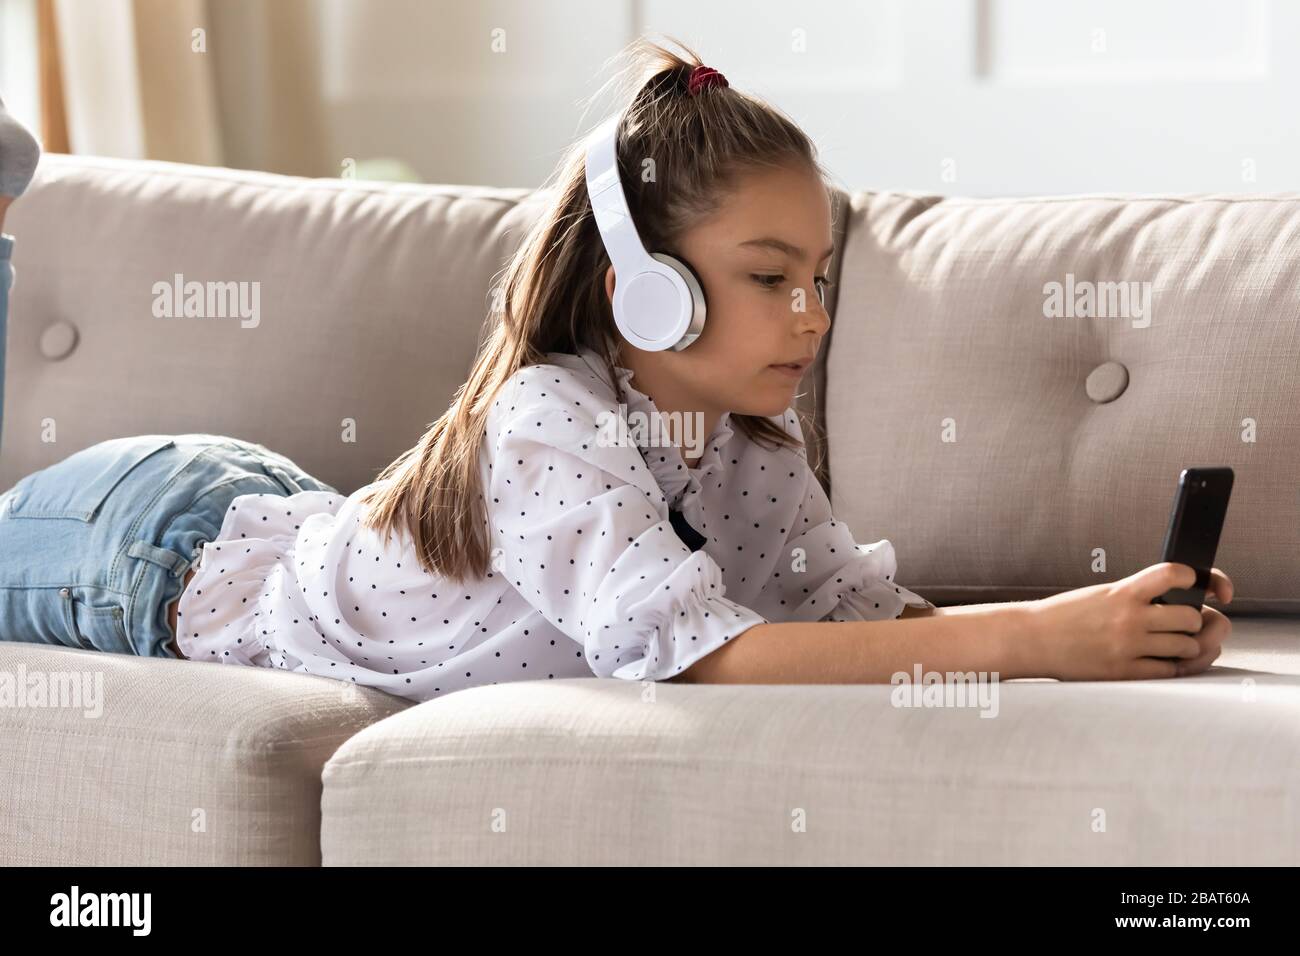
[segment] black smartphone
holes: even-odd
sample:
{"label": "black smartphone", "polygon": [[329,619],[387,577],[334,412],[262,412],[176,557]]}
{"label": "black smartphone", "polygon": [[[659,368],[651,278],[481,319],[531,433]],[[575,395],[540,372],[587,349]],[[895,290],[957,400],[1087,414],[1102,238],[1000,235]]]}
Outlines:
{"label": "black smartphone", "polygon": [[1196,583],[1191,589],[1174,588],[1153,599],[1151,603],[1178,604],[1201,610],[1209,582],[1234,480],[1234,473],[1230,467],[1186,468],[1181,473],[1163,545],[1161,561],[1187,564],[1196,571]]}

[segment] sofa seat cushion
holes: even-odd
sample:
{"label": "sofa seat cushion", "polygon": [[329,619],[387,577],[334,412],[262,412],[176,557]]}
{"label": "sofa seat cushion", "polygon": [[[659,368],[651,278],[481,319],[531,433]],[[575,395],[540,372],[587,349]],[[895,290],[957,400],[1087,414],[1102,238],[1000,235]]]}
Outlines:
{"label": "sofa seat cushion", "polygon": [[983,719],[977,709],[892,707],[889,685],[806,686],[640,685],[611,680],[577,679],[484,686],[425,703],[370,726],[345,743],[325,765],[321,853],[325,865],[614,864],[664,865],[871,864],[1145,864],[1149,865],[1300,864],[1300,617],[1236,619],[1231,646],[1210,673],[1176,680],[1096,683],[1013,681],[999,685],[997,716]]}
{"label": "sofa seat cushion", "polygon": [[366,725],[404,709],[410,703],[350,683],[256,668],[112,654],[0,641],[0,865],[318,865],[321,774],[323,764],[342,742]]}

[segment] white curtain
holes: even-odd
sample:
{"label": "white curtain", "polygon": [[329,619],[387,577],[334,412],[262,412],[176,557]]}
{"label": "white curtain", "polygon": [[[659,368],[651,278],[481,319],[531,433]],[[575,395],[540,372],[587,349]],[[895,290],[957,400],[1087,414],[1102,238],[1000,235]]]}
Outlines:
{"label": "white curtain", "polygon": [[308,0],[56,0],[70,145],[72,152],[258,169],[301,175],[332,175],[337,166],[323,149],[320,92],[317,13]]}

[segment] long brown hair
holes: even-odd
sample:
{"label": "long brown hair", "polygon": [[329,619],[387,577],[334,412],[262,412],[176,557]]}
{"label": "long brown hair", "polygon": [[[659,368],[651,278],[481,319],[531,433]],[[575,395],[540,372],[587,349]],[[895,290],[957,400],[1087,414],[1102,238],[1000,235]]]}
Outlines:
{"label": "long brown hair", "polygon": [[[583,345],[602,356],[612,390],[620,389],[615,369],[619,340],[603,281],[610,262],[596,227],[585,183],[585,140],[571,146],[544,188],[556,194],[509,262],[484,341],[470,373],[447,410],[412,447],[383,470],[361,500],[370,506],[363,523],[381,533],[409,531],[422,568],[452,580],[481,579],[491,570],[486,508],[480,483],[479,456],[489,410],[497,390],[521,368],[546,362],[546,352],[576,353]],[[613,77],[627,105],[617,135],[620,175],[639,234],[648,249],[674,254],[680,236],[717,209],[736,175],[750,169],[803,166],[829,181],[809,137],[777,109],[732,87],[712,86],[688,96],[686,83],[693,68],[702,62],[695,52],[674,38],[684,55],[641,37],[622,51],[627,66]],[[735,414],[729,422],[763,447],[798,447],[798,441],[766,417]],[[643,160],[653,160],[653,189],[640,174]]]}

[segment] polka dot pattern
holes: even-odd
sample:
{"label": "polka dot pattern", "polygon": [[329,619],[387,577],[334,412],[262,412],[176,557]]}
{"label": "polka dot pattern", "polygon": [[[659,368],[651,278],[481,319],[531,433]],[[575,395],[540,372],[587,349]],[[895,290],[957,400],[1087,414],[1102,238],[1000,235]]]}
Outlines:
{"label": "polka dot pattern", "polygon": [[[362,525],[361,496],[311,491],[284,497],[260,494],[236,497],[178,604],[178,643],[189,659],[277,668],[349,681],[421,702],[479,684],[592,675],[654,681],[670,677],[756,624],[770,621],[875,620],[897,617],[906,604],[933,606],[895,581],[895,554],[888,539],[860,546],[836,519],[801,450],[760,448],[721,417],[692,468],[674,445],[652,446],[640,431],[623,445],[602,439],[604,417],[624,411],[658,414],[652,398],[631,386],[629,369],[617,369],[619,393],[611,389],[596,353],[582,348],[578,354],[548,353],[547,363],[523,368],[504,384],[490,409],[480,462],[484,512],[494,557],[492,570],[474,585],[458,585],[422,570],[405,532],[383,539]],[[772,420],[802,439],[798,418],[790,410]],[[683,519],[700,536],[693,551],[681,535]]]}

